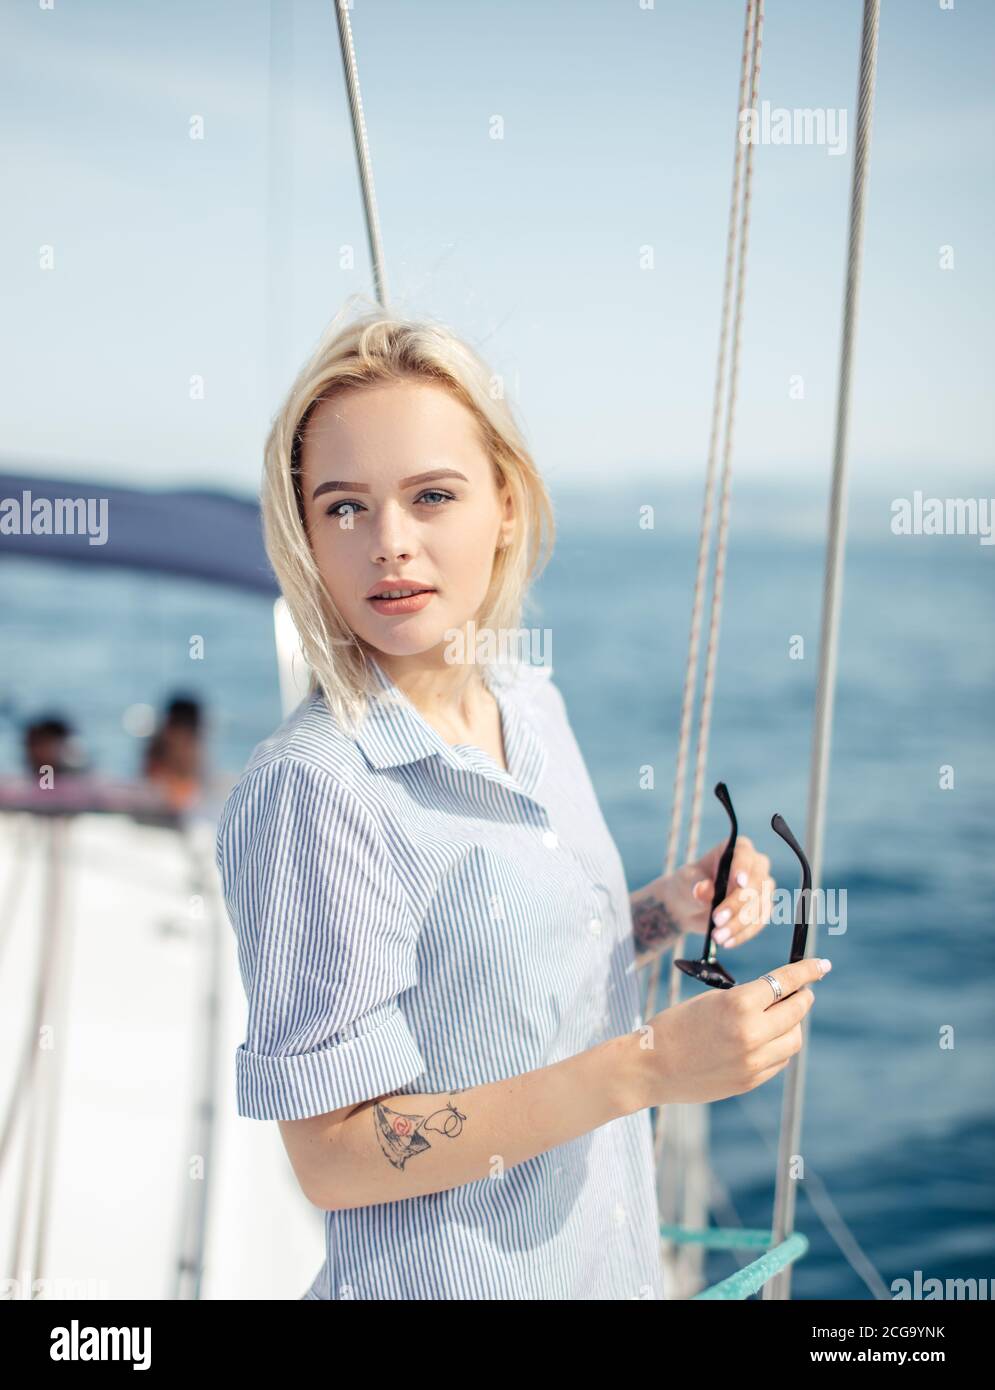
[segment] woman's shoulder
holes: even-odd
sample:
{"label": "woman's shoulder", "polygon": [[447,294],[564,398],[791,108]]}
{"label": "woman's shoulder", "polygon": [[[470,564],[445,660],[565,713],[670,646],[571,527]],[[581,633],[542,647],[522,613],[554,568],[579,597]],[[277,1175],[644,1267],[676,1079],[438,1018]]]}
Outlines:
{"label": "woman's shoulder", "polygon": [[357,754],[355,741],[346,736],[319,690],[304,698],[273,732],[255,746],[242,772],[230,791],[221,819],[225,822],[234,807],[249,800],[256,804],[284,791],[290,781],[314,797],[348,794],[358,790],[363,765]]}

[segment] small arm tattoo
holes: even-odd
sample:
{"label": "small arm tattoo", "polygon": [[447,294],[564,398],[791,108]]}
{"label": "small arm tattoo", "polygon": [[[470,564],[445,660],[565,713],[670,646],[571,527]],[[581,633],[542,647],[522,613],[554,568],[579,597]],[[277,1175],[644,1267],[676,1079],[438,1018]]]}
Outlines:
{"label": "small arm tattoo", "polygon": [[[449,1138],[459,1137],[467,1117],[450,1100],[446,1105],[426,1115],[410,1114],[393,1109],[378,1101],[374,1108],[374,1124],[382,1152],[396,1168],[403,1170],[407,1159],[432,1147],[425,1131],[442,1134]],[[461,1093],[462,1087],[448,1092],[450,1096]]]}
{"label": "small arm tattoo", "polygon": [[671,945],[682,934],[679,924],[666,904],[652,892],[632,904],[633,934],[637,948],[642,952],[655,953]]}

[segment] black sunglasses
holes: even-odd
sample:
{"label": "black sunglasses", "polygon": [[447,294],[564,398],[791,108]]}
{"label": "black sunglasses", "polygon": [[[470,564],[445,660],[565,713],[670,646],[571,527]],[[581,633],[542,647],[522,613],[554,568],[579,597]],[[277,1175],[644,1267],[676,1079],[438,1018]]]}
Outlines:
{"label": "black sunglasses", "polygon": [[[707,985],[717,988],[732,988],[736,981],[717,959],[717,949],[712,937],[715,927],[713,913],[728,893],[728,881],[738,833],[737,819],[726,785],[719,781],[713,791],[726,810],[731,823],[731,834],[719,862],[712,901],[709,910],[708,926],[701,958],[694,960],[675,960],[675,965],[685,973]],[[783,817],[776,812],[771,821],[772,828],[790,847],[798,859],[802,869],[802,889],[796,912],[790,959],[791,964],[805,957],[807,946],[811,892],[811,869],[806,855]]]}

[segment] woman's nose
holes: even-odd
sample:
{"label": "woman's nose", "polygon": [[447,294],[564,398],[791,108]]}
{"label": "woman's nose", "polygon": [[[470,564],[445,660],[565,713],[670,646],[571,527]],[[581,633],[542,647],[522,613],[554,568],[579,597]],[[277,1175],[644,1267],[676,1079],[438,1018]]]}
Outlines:
{"label": "woman's nose", "polygon": [[402,509],[389,504],[381,509],[371,536],[373,558],[378,561],[389,559],[400,559],[408,556],[413,552],[415,545],[411,520]]}

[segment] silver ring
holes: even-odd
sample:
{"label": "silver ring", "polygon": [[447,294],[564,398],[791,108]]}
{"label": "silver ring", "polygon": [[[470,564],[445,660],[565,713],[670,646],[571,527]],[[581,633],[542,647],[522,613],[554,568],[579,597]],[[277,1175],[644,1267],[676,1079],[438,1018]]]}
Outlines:
{"label": "silver ring", "polygon": [[777,979],[769,974],[767,974],[761,977],[769,983],[774,993],[774,1002],[780,999],[783,993],[782,987]]}

